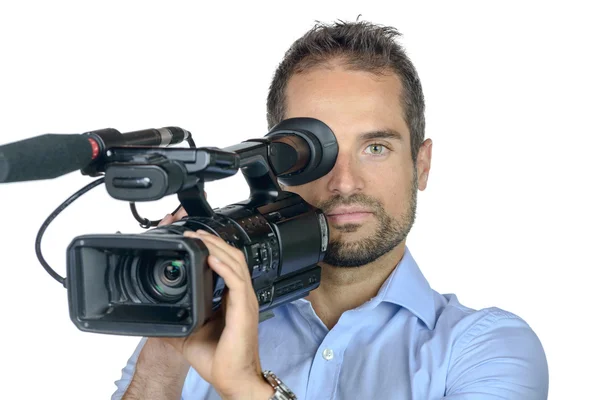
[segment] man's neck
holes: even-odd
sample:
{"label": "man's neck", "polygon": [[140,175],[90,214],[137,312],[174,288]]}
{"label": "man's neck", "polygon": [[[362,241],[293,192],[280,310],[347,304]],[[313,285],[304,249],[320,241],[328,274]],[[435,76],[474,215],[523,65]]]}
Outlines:
{"label": "man's neck", "polygon": [[338,267],[322,264],[322,273],[320,286],[309,294],[306,299],[310,301],[315,312],[328,329],[332,329],[344,312],[356,308],[376,296],[381,287],[404,255],[406,242],[402,242],[394,249],[372,263],[358,267]]}

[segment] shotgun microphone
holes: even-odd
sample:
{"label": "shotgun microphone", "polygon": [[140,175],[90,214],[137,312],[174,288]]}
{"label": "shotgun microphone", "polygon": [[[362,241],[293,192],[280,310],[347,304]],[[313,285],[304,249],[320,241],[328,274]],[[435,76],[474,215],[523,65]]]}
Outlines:
{"label": "shotgun microphone", "polygon": [[166,128],[141,130],[127,133],[122,133],[112,128],[93,131],[82,134],[46,134],[0,146],[0,183],[5,183],[35,180],[52,179],[86,167],[109,149],[116,146],[167,146],[180,143],[190,137],[189,131],[176,127],[164,127]]}

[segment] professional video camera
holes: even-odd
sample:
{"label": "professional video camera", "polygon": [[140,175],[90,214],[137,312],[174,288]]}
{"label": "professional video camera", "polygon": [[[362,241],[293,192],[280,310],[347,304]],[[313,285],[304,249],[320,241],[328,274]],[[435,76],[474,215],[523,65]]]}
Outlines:
{"label": "professional video camera", "polygon": [[[177,127],[144,130],[122,134],[114,129],[106,129],[74,135],[48,134],[0,146],[0,183],[54,178],[79,169],[82,174],[93,177],[104,176],[86,186],[58,207],[43,224],[36,239],[36,255],[46,270],[67,288],[70,316],[75,325],[83,331],[136,336],[187,336],[197,325],[202,325],[219,306],[225,287],[223,280],[207,266],[208,251],[201,240],[183,236],[184,231],[201,229],[220,237],[244,253],[261,312],[305,296],[320,284],[320,263],[327,249],[329,238],[327,221],[322,211],[308,204],[299,195],[281,190],[278,180],[285,185],[300,185],[325,176],[335,164],[338,148],[334,133],[323,122],[310,118],[292,118],[281,122],[263,138],[250,140],[222,149],[211,147],[196,148],[189,132]],[[102,234],[77,236],[67,248],[67,278],[62,278],[48,265],[41,254],[41,239],[49,223],[65,208],[84,193],[103,182],[112,198],[130,201],[131,211],[144,228],[153,228],[141,234]],[[240,168],[250,188],[249,199],[218,209],[211,209],[204,195],[204,182],[233,176]],[[135,208],[135,201],[153,201],[175,193],[189,216],[170,225],[157,227],[158,222],[140,218]],[[191,148],[167,147],[188,140]]]}

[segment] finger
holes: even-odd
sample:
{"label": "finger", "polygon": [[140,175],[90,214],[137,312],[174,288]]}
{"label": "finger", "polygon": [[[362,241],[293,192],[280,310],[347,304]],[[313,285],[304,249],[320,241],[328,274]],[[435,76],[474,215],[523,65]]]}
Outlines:
{"label": "finger", "polygon": [[184,236],[196,238],[202,240],[209,252],[209,254],[214,256],[227,264],[232,265],[236,272],[242,276],[243,267],[238,260],[232,254],[233,250],[238,250],[230,246],[226,247],[221,247],[217,245],[216,237],[209,233],[201,230],[195,232],[189,231],[184,232]]}
{"label": "finger", "polygon": [[[236,247],[232,246],[226,242],[221,238],[215,235],[209,235],[209,241],[230,254],[233,257],[241,264],[246,264],[246,259],[244,253]],[[205,232],[200,231],[202,235]]]}
{"label": "finger", "polygon": [[226,324],[245,325],[253,323],[253,314],[258,315],[259,306],[257,298],[250,279],[241,277],[228,265],[212,256],[209,256],[208,263],[209,267],[220,276],[222,277],[226,285],[226,289],[222,299],[221,306],[225,315]]}
{"label": "finger", "polygon": [[171,214],[167,214],[158,224],[158,226],[162,226],[170,224],[175,221],[173,216]]}
{"label": "finger", "polygon": [[[202,238],[205,245],[209,251],[210,256],[216,260],[212,261],[220,262],[224,264],[234,272],[240,279],[245,280],[249,280],[249,275],[244,274],[244,264],[240,264],[238,260],[234,257],[229,252],[218,247],[211,243],[210,244],[210,239]],[[209,262],[211,261],[209,258]]]}
{"label": "finger", "polygon": [[225,262],[211,254],[208,258],[208,266],[215,271],[218,275],[222,277],[226,285],[230,292],[230,296],[234,297],[229,299],[231,301],[240,296],[245,299],[246,294],[244,289],[249,285],[249,282],[236,271],[231,264]]}
{"label": "finger", "polygon": [[[219,307],[202,325],[198,325],[188,336],[180,338],[166,337],[160,338],[173,346],[177,350],[182,353],[185,351],[186,342],[197,341],[202,343],[206,343],[210,342],[217,343],[225,325],[225,319],[223,310]],[[206,360],[206,357],[201,357],[198,359]]]}
{"label": "finger", "polygon": [[[249,272],[244,254],[238,249],[226,243],[223,239],[203,232],[198,234],[201,240],[208,246],[214,246],[208,249],[212,254],[226,263],[231,263],[231,267],[235,269],[235,272],[248,279],[250,278]],[[222,258],[221,254],[225,254],[226,258]]]}
{"label": "finger", "polygon": [[[228,286],[224,292],[220,307],[223,311],[226,325],[234,325],[238,328],[243,328],[243,326],[252,325],[257,322],[259,311],[258,301],[254,290],[250,282],[246,282],[239,288],[229,288]],[[212,269],[216,272],[216,268]]]}

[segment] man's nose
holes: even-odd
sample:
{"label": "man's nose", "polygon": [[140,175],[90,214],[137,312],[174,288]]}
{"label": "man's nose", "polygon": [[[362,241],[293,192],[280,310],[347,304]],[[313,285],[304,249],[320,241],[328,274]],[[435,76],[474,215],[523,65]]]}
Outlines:
{"label": "man's nose", "polygon": [[336,163],[328,175],[329,175],[329,179],[327,188],[330,192],[344,196],[348,196],[359,192],[364,189],[364,182],[357,161],[352,156],[339,152]]}

